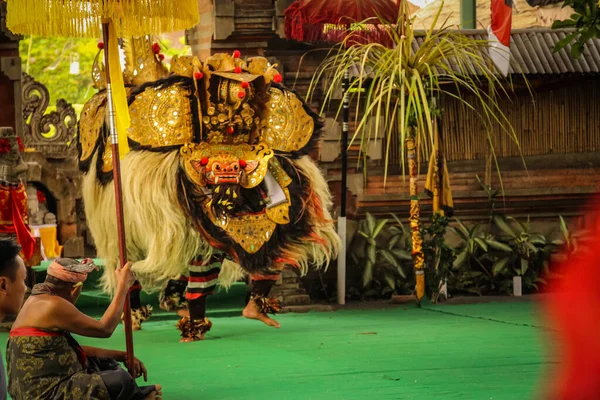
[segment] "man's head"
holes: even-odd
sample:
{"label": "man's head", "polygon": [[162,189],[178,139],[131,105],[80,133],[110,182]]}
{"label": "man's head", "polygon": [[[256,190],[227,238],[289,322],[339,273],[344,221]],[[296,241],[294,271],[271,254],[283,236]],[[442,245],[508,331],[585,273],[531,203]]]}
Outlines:
{"label": "man's head", "polygon": [[59,258],[52,262],[49,267],[47,272],[46,283],[51,285],[59,292],[62,297],[66,298],[70,302],[75,303],[81,292],[83,286],[83,282],[87,279],[88,274],[97,269],[92,260],[86,259],[82,261],[66,258]]}
{"label": "man's head", "polygon": [[15,241],[8,239],[0,239],[0,321],[6,315],[16,315],[19,311],[23,302],[26,290],[26,286],[25,281],[27,276],[27,272],[23,260],[20,255],[21,248]]}

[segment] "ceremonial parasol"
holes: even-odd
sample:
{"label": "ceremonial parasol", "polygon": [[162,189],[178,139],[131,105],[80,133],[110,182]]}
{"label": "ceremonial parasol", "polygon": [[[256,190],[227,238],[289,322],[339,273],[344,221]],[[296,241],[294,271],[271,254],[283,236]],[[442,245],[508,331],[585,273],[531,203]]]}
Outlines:
{"label": "ceremonial parasol", "polygon": [[[140,36],[187,29],[196,25],[199,20],[197,0],[11,0],[7,0],[7,27],[14,33],[47,36],[98,37],[102,34],[105,45],[104,55],[108,106],[108,125],[111,138],[113,159],[113,173],[115,193],[120,263],[125,266],[127,258],[121,185],[120,160],[128,151],[127,132],[130,122],[126,95],[120,62],[118,43],[118,36]],[[124,319],[126,335],[127,365],[131,371],[134,366],[134,356],[129,295],[124,306]]]}
{"label": "ceremonial parasol", "polygon": [[[347,46],[357,43],[364,43],[377,42],[384,45],[393,46],[393,41],[388,30],[393,24],[383,24],[384,21],[397,22],[401,4],[396,0],[356,0],[352,1],[336,0],[297,0],[284,11],[285,30],[286,38],[302,42],[317,43],[343,43]],[[349,84],[349,73],[346,69],[342,85],[343,93],[342,127],[341,146],[342,179],[340,215],[338,219],[338,233],[342,241],[342,250],[338,258],[337,290],[338,304],[345,304],[346,258],[346,208],[347,186],[347,162],[349,105],[350,101],[348,92]]]}
{"label": "ceremonial parasol", "polygon": [[389,24],[383,24],[383,20],[396,23],[399,13],[399,3],[395,0],[356,0],[352,1],[336,0],[297,0],[286,9],[284,15],[286,37],[300,42],[317,43],[323,42],[332,43],[342,43],[346,38],[351,27],[351,41],[347,44],[354,43],[367,43],[376,42],[391,46],[393,42],[388,34]]}

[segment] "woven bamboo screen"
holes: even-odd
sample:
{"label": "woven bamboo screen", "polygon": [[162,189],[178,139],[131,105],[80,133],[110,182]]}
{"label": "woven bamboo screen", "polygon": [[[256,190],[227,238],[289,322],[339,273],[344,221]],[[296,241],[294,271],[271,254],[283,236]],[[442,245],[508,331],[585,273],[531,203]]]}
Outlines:
{"label": "woven bamboo screen", "polygon": [[[497,157],[507,157],[540,155],[554,153],[571,153],[600,151],[600,80],[590,80],[582,84],[534,94],[534,98],[527,94],[510,99],[501,99],[500,104],[515,131],[521,148],[497,125],[492,133],[493,143]],[[455,161],[481,159],[485,158],[487,150],[487,136],[483,125],[475,112],[462,105],[460,101],[446,96],[442,101],[441,129],[447,159]],[[395,142],[391,154],[391,165],[399,165],[401,146]]]}

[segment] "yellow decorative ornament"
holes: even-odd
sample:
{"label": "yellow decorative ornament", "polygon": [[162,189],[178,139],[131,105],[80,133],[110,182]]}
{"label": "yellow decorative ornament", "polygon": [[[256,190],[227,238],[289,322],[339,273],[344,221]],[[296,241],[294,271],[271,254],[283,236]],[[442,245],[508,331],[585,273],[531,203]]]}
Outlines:
{"label": "yellow decorative ornament", "polygon": [[191,94],[189,90],[180,86],[174,85],[162,88],[149,87],[135,97],[134,101],[130,104],[129,109],[132,121],[132,125],[128,132],[128,137],[143,146],[154,148],[182,145],[192,142],[193,138],[191,107],[189,98]]}
{"label": "yellow decorative ornament", "polygon": [[126,84],[137,86],[160,79],[165,78],[169,75],[169,71],[153,51],[152,46],[155,41],[151,35],[146,35],[142,37],[131,37],[123,40],[123,49],[125,56],[125,64],[124,79]]}
{"label": "yellow decorative ornament", "polygon": [[79,131],[81,150],[80,161],[84,162],[91,158],[96,147],[96,144],[100,136],[100,132],[105,121],[106,96],[106,92],[101,92],[96,95],[89,101],[84,104],[81,115],[81,119],[87,122],[80,124]]}
{"label": "yellow decorative ornament", "polygon": [[277,88],[272,87],[269,91],[269,96],[264,112],[261,116],[261,124],[259,129],[260,135],[260,140],[264,142],[275,150],[290,152],[299,150],[305,146],[309,141],[314,130],[314,121],[304,108],[302,102],[291,92],[284,92]]}
{"label": "yellow decorative ornament", "polygon": [[228,217],[225,222],[216,218],[210,207],[210,202],[205,202],[203,206],[205,212],[214,224],[226,231],[228,235],[248,253],[253,254],[259,251],[265,243],[269,241],[278,224],[272,221],[265,213],[249,214],[238,217]]}

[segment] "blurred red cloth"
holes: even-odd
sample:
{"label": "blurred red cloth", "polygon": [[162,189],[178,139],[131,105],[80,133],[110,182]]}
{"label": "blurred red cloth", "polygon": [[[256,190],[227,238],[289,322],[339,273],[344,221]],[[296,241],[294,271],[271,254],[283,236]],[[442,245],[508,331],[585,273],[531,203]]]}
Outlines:
{"label": "blurred red cloth", "polygon": [[24,184],[22,183],[17,186],[9,185],[0,185],[0,233],[15,234],[20,245],[23,249],[24,259],[28,260],[33,256],[36,240],[31,233],[28,226],[28,209],[26,191]]}
{"label": "blurred red cloth", "polygon": [[546,305],[547,314],[557,330],[556,337],[559,341],[560,365],[546,388],[549,398],[559,400],[577,400],[600,399],[600,278],[600,215],[594,215],[592,239],[589,243],[590,251],[580,252],[563,263],[561,269],[565,274],[564,278],[554,287],[553,294],[549,295]]}

